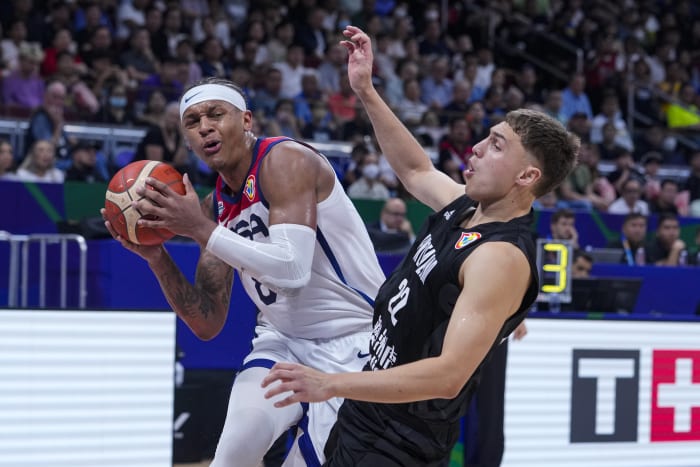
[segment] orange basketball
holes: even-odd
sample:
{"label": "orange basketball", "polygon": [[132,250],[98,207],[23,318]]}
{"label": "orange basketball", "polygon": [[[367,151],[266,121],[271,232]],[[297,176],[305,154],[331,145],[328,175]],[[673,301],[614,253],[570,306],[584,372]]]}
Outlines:
{"label": "orange basketball", "polygon": [[137,225],[137,221],[141,218],[150,218],[145,216],[131,205],[132,201],[143,199],[136,194],[136,187],[144,185],[145,178],[150,176],[170,186],[175,192],[184,195],[185,189],[182,179],[182,175],[173,167],[163,162],[147,160],[140,160],[129,164],[118,171],[112,178],[107,189],[105,203],[106,216],[117,233],[133,243],[144,245],[158,245],[173,237],[174,233],[166,229],[156,228],[145,228]]}

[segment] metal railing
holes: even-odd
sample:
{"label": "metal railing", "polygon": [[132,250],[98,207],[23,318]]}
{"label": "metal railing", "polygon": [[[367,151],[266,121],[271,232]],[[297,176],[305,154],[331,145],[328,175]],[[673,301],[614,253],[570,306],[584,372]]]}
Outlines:
{"label": "metal railing", "polygon": [[[68,308],[68,249],[69,243],[75,243],[79,251],[78,266],[78,307],[82,309],[86,308],[87,292],[87,245],[84,237],[76,234],[42,234],[14,235],[4,231],[0,231],[0,242],[9,242],[8,289],[8,306],[27,308],[29,304],[29,295],[30,285],[29,276],[34,266],[38,264],[38,296],[37,303],[40,308],[45,308],[47,304],[48,274],[48,247],[53,246],[59,247],[59,308]],[[31,244],[37,244],[39,256],[37,262],[30,262],[33,256],[30,252]]]}

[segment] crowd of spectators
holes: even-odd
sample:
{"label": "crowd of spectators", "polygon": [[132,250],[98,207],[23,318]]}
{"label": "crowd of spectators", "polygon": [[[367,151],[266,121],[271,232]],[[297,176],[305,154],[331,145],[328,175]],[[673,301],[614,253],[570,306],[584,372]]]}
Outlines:
{"label": "crowd of spectators", "polygon": [[[104,181],[123,163],[90,142],[80,142],[63,130],[66,121],[143,127],[148,131],[132,157],[162,159],[189,173],[198,184],[212,184],[210,173],[187,152],[172,106],[186,87],[205,75],[230,78],[242,88],[255,116],[256,134],[283,135],[313,141],[340,141],[352,143],[353,156],[337,169],[350,194],[379,199],[405,195],[374,143],[371,126],[349,85],[345,71],[346,51],[338,44],[342,27],[351,23],[365,29],[374,39],[376,59],[375,86],[432,155],[438,168],[461,180],[461,169],[476,142],[511,109],[526,107],[544,110],[581,136],[584,142],[580,165],[561,189],[542,200],[541,205],[620,212],[662,213],[700,216],[700,6],[689,0],[627,0],[617,3],[598,0],[403,1],[389,0],[181,0],[11,0],[0,4],[1,114],[8,118],[26,118],[30,124],[22,155],[17,150],[3,178],[19,176],[18,167],[26,167],[38,140],[50,143],[55,159],[50,165],[70,176]],[[689,177],[660,178],[659,167],[682,166]],[[77,151],[81,165],[92,163],[94,168],[70,171]],[[85,157],[85,148],[95,149],[99,157]],[[603,162],[615,168],[604,173],[598,169]]]}

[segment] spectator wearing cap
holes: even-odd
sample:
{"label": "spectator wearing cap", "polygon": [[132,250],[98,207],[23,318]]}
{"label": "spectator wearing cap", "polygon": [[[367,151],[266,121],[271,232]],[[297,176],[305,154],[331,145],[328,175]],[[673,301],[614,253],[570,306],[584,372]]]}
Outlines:
{"label": "spectator wearing cap", "polygon": [[5,106],[31,111],[39,107],[42,103],[44,95],[45,83],[39,74],[39,66],[43,59],[43,51],[38,43],[25,43],[20,46],[19,55],[19,63],[18,67],[2,80],[2,90],[3,102]]}
{"label": "spectator wearing cap", "polygon": [[643,187],[639,180],[635,178],[628,178],[622,186],[622,193],[616,200],[612,202],[608,208],[608,212],[612,214],[623,214],[638,213],[646,216],[650,212],[649,207],[646,201],[642,200]]}
{"label": "spectator wearing cap", "polygon": [[107,174],[105,169],[101,170],[98,163],[97,151],[100,145],[96,142],[92,141],[80,140],[72,149],[72,162],[70,166],[67,170],[65,180],[68,181],[78,181],[90,183],[107,181]]}

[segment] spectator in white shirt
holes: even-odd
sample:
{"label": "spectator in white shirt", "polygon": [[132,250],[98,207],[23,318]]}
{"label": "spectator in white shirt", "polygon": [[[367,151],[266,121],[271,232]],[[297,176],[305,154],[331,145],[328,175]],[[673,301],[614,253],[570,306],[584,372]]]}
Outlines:
{"label": "spectator in white shirt", "polygon": [[24,160],[17,171],[16,180],[28,182],[63,183],[65,178],[64,172],[55,167],[55,148],[54,144],[47,140],[37,140],[31,147]]}
{"label": "spectator in white shirt", "polygon": [[628,178],[622,186],[622,192],[620,196],[608,206],[608,212],[612,214],[625,214],[636,213],[644,215],[649,215],[649,207],[646,201],[641,199],[642,193],[642,186],[639,180],[635,178]]}

